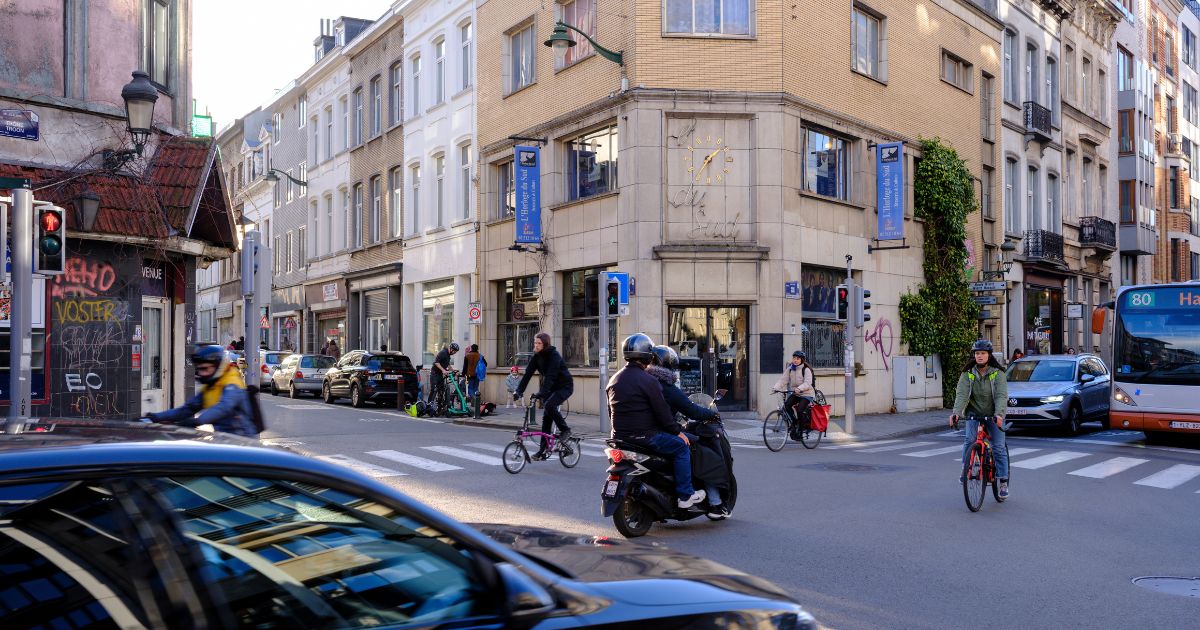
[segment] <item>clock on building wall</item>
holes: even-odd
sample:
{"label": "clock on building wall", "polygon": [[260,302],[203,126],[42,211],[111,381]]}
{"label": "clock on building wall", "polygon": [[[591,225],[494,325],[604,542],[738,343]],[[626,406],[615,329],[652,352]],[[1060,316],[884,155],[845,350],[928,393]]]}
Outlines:
{"label": "clock on building wall", "polygon": [[750,153],[751,121],[745,118],[671,118],[668,123],[667,220],[667,239],[674,242],[687,241],[735,240],[747,236],[751,210],[749,178],[739,170]]}
{"label": "clock on building wall", "polygon": [[702,136],[695,134],[690,140],[683,158],[693,185],[723,185],[734,167],[735,159],[729,147],[720,135],[715,138],[711,135]]}

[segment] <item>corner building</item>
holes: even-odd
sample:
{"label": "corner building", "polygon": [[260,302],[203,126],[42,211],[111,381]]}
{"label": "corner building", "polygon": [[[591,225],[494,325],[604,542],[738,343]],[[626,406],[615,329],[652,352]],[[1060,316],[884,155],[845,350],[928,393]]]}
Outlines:
{"label": "corner building", "polygon": [[[727,0],[721,17],[706,16],[692,0],[624,2],[591,0],[544,4],[536,0],[479,3],[480,282],[484,313],[479,335],[497,376],[528,360],[534,332],[548,330],[577,378],[571,408],[589,413],[601,408],[598,362],[599,306],[595,275],[602,270],[628,272],[634,281],[628,314],[617,319],[610,336],[615,350],[622,337],[640,330],[680,351],[685,390],[728,389],[722,408],[767,410],[779,403],[769,392],[793,349],[804,348],[816,368],[817,381],[838,414],[844,411],[844,325],[836,321],[834,289],[846,275],[848,254],[856,282],[872,291],[872,318],[854,341],[858,412],[887,412],[894,404],[893,380],[900,365],[912,369],[900,340],[899,298],[922,284],[922,222],[913,220],[912,178],[922,138],[939,137],[954,148],[983,182],[983,202],[999,197],[998,179],[980,174],[996,167],[1002,24],[991,7],[955,0],[915,3],[894,1],[794,3],[770,0]],[[877,234],[876,143],[903,141],[906,248],[867,252]],[[541,138],[541,222],[545,252],[514,251],[514,144],[530,144]],[[601,55],[583,38],[561,58],[545,45],[557,18],[576,26],[607,48],[623,52],[623,67]],[[914,387],[900,393],[909,409],[941,404],[941,382],[921,369]],[[978,214],[967,221],[973,251],[984,251]],[[493,398],[503,394],[502,376],[483,383]],[[990,210],[994,220],[1003,221],[999,203]]]}

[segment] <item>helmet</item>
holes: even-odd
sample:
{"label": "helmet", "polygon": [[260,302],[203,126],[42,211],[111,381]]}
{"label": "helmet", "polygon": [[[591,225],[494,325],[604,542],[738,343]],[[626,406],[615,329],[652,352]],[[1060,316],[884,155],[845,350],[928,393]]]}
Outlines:
{"label": "helmet", "polygon": [[992,343],[985,339],[980,339],[975,341],[972,347],[972,352],[981,351],[985,351],[989,353],[993,352],[994,348]]}
{"label": "helmet", "polygon": [[801,350],[797,350],[792,353],[792,358],[799,358],[807,360],[807,356],[805,352]]}
{"label": "helmet", "polygon": [[653,350],[654,344],[650,337],[642,333],[636,333],[626,338],[623,344],[622,351],[627,360],[643,362],[647,364],[652,361],[654,355]]}
{"label": "helmet", "polygon": [[197,374],[196,380],[204,384],[210,383],[218,379],[223,374],[230,364],[230,355],[225,349],[217,345],[208,345],[206,346],[198,346],[195,350],[192,356],[192,362],[194,366],[198,366],[206,364],[215,366],[215,369],[211,375],[207,377],[202,377]]}
{"label": "helmet", "polygon": [[452,342],[449,346],[450,351],[453,352],[457,352],[460,350],[460,346],[455,342]]}
{"label": "helmet", "polygon": [[671,371],[678,371],[679,357],[676,351],[665,345],[655,345],[653,351],[657,364]]}

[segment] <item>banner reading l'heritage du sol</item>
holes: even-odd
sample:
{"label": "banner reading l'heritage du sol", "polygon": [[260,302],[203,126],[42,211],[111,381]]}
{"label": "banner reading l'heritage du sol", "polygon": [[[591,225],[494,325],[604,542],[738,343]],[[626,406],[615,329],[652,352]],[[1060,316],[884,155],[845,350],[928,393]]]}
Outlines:
{"label": "banner reading l'heritage du sol", "polygon": [[542,244],[542,230],[540,216],[540,148],[536,146],[519,146],[514,146],[515,154],[514,171],[515,199],[515,243]]}
{"label": "banner reading l'heritage du sol", "polygon": [[878,241],[904,239],[905,196],[904,191],[903,142],[880,144],[876,145],[877,172]]}

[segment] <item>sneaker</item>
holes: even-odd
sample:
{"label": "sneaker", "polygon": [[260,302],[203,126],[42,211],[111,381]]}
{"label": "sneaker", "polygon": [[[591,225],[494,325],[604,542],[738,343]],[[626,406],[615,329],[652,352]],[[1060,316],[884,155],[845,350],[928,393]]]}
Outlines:
{"label": "sneaker", "polygon": [[570,429],[567,429],[558,434],[558,440],[561,442],[565,442],[571,439],[572,433]]}
{"label": "sneaker", "polygon": [[1001,500],[1005,500],[1009,498],[1009,493],[1008,482],[1002,479],[999,483],[999,497]]}
{"label": "sneaker", "polygon": [[696,490],[688,499],[677,499],[677,506],[681,509],[688,509],[701,502],[705,499],[706,493],[702,490]]}
{"label": "sneaker", "polygon": [[729,517],[730,513],[726,505],[722,504],[720,504],[711,507],[708,512],[708,515],[716,519],[721,520]]}
{"label": "sneaker", "polygon": [[531,461],[544,461],[548,459],[549,455],[548,451],[538,451],[530,457]]}

